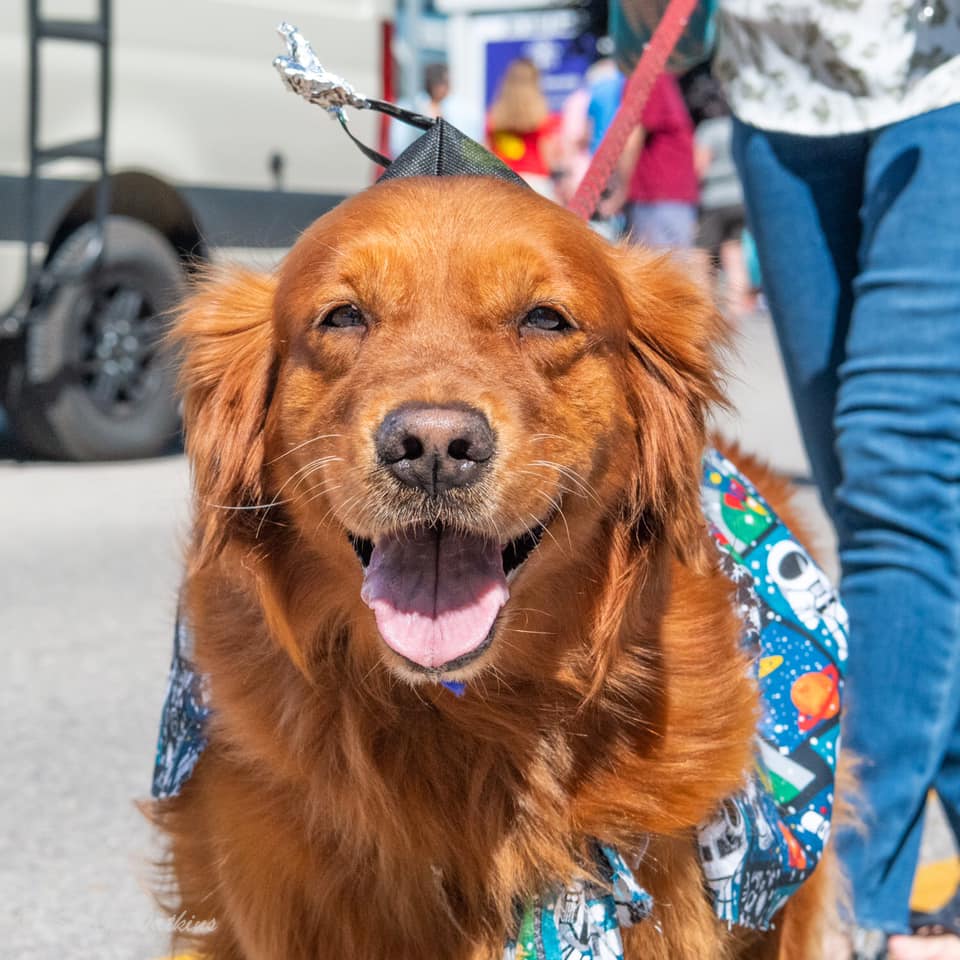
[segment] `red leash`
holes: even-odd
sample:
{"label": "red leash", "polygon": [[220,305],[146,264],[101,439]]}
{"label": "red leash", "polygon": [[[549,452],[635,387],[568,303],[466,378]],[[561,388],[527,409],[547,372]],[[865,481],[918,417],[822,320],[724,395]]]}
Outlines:
{"label": "red leash", "polygon": [[698,0],[670,0],[668,6],[643,52],[626,85],[622,101],[568,207],[573,212],[585,220],[590,219],[622,153],[629,135],[640,123],[642,113],[655,80],[665,68],[667,60],[678,42],[696,5]]}

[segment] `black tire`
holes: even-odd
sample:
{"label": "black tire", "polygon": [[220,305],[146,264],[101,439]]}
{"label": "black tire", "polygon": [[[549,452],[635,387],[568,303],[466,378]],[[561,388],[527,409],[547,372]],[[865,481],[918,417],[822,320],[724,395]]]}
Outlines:
{"label": "black tire", "polygon": [[[9,376],[6,404],[14,434],[23,447],[43,457],[76,460],[111,460],[153,456],[168,450],[179,429],[174,363],[164,343],[171,311],[185,290],[185,270],[175,250],[162,234],[139,220],[113,215],[105,223],[105,249],[99,269],[77,279],[63,281],[27,326],[23,364]],[[73,259],[84,255],[93,224],[85,224],[52,257],[49,269],[56,275],[69,277]]]}

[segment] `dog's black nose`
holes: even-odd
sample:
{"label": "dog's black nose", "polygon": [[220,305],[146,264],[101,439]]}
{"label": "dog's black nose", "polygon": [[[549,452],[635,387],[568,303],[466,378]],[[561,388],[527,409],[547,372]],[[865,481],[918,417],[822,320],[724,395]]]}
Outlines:
{"label": "dog's black nose", "polygon": [[472,407],[438,406],[411,403],[387,413],[376,433],[375,446],[379,458],[402,483],[421,489],[432,497],[455,487],[463,487],[475,482],[485,473],[495,450],[494,434],[485,416]]}

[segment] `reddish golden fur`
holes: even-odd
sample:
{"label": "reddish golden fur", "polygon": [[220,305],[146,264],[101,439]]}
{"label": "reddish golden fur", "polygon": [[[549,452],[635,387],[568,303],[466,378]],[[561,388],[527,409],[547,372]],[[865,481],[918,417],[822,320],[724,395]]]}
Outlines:
{"label": "reddish golden fur", "polygon": [[[517,901],[582,871],[584,843],[593,836],[628,849],[651,837],[638,878],[656,897],[658,925],[643,923],[627,936],[628,956],[647,960],[718,960],[735,956],[813,960],[824,878],[815,878],[787,910],[783,953],[775,935],[745,939],[717,924],[704,896],[692,828],[741,783],[749,762],[758,703],[739,648],[729,582],[715,569],[699,506],[699,469],[708,405],[720,401],[715,353],[724,325],[699,290],[666,258],[606,245],[573,217],[521,188],[488,180],[431,179],[376,186],[315,223],[272,277],[237,271],[208,280],[187,304],[175,335],[184,348],[185,409],[197,504],[184,601],[216,709],[208,749],[183,793],[155,810],[171,844],[176,910],[218,924],[197,946],[215,960],[499,958]],[[563,511],[513,584],[504,622],[460,701],[435,684],[418,683],[380,640],[372,613],[360,602],[361,571],[345,531],[368,537],[421,516],[424,508],[378,473],[370,437],[386,411],[405,401],[468,402],[484,411],[499,435],[496,469],[446,518],[510,540],[561,501]],[[542,301],[563,307],[581,328],[572,336],[519,335],[517,318]],[[368,332],[317,329],[312,322],[331,307],[347,301],[361,304],[372,320]],[[763,492],[782,510],[786,487],[761,474]]]}

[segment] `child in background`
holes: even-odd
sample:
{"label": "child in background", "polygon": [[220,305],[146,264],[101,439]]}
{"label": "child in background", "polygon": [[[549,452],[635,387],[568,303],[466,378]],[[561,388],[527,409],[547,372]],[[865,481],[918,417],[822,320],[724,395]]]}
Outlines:
{"label": "child in background", "polygon": [[[555,180],[556,200],[564,205],[569,205],[593,157],[620,104],[626,79],[610,56],[602,56],[587,69],[582,85],[567,98],[563,107],[559,141],[560,145],[560,174]],[[610,219],[602,218],[598,212],[591,221],[591,227],[611,241],[619,239],[624,229],[624,218],[619,214]]]}
{"label": "child in background", "polygon": [[555,194],[550,174],[559,168],[560,156],[559,140],[560,118],[551,114],[540,84],[539,72],[533,62],[525,58],[518,58],[510,63],[502,80],[496,97],[490,108],[487,119],[487,142],[493,153],[542,195],[554,200]]}

